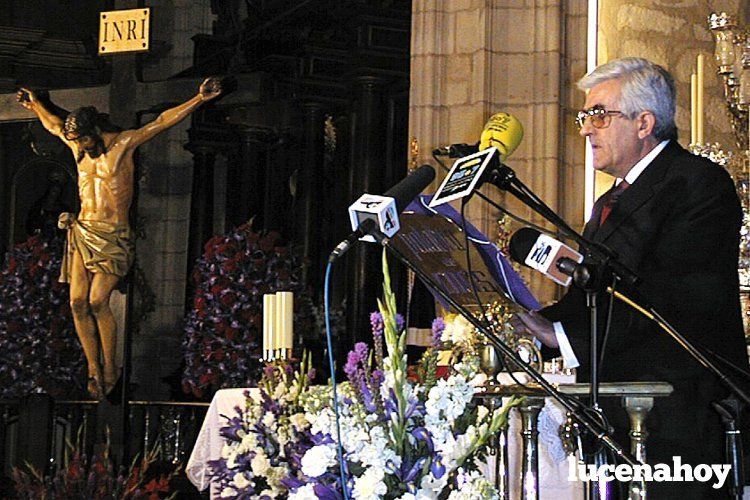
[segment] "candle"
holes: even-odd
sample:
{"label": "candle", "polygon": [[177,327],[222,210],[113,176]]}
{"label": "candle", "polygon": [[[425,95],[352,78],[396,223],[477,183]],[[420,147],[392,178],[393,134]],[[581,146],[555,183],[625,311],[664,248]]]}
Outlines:
{"label": "candle", "polygon": [[699,53],[697,57],[697,111],[696,115],[697,123],[697,132],[696,139],[699,144],[704,144],[704,134],[703,98],[704,78],[703,80],[704,67],[704,57],[702,53]]}
{"label": "candle", "polygon": [[293,292],[284,291],[286,292],[277,292],[276,296],[277,298],[276,307],[277,313],[276,332],[278,340],[278,348],[285,350],[293,348]]}
{"label": "candle", "polygon": [[691,137],[690,144],[692,145],[696,144],[697,136],[697,115],[696,117],[697,109],[697,76],[694,72],[691,76],[691,103],[690,107],[691,125],[690,129]]}
{"label": "candle", "polygon": [[263,298],[263,351],[264,359],[271,361],[273,358],[273,353],[275,338],[274,334],[276,317],[276,296],[273,294],[265,294]]}

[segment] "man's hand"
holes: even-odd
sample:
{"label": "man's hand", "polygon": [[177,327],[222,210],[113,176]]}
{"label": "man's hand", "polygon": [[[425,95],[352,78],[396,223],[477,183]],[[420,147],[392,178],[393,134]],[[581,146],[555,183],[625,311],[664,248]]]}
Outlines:
{"label": "man's hand", "polygon": [[549,321],[540,314],[536,312],[531,311],[529,312],[517,312],[511,322],[516,332],[520,334],[526,334],[535,337],[545,345],[549,347],[555,348],[559,347],[552,322]]}
{"label": "man's hand", "polygon": [[20,89],[16,94],[17,100],[23,107],[29,110],[33,110],[37,102],[37,98],[36,93],[26,88],[22,87]]}
{"label": "man's hand", "polygon": [[216,77],[209,77],[202,83],[199,89],[199,95],[201,95],[203,101],[209,101],[219,96],[222,92],[221,78]]}

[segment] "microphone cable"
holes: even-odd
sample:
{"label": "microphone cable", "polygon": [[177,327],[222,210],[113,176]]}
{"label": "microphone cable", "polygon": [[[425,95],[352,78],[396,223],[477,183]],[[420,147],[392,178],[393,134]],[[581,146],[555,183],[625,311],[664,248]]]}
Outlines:
{"label": "microphone cable", "polygon": [[330,370],[330,376],[332,385],[333,405],[337,438],[337,453],[340,470],[340,478],[344,500],[348,500],[349,496],[347,488],[346,475],[346,463],[343,457],[343,446],[341,436],[339,405],[337,394],[337,387],[335,369],[335,362],[333,352],[333,347],[330,323],[330,305],[329,301],[330,277],[333,263],[329,261],[326,267],[324,283],[324,311],[326,330],[326,336],[328,352],[328,358]]}

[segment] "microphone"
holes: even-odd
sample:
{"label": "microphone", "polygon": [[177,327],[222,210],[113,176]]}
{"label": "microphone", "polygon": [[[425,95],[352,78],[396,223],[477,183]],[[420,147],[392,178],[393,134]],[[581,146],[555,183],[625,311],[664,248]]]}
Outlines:
{"label": "microphone", "polygon": [[517,149],[523,137],[523,127],[518,119],[507,113],[502,112],[492,115],[486,124],[479,143],[479,151],[457,159],[431,200],[429,206],[433,208],[444,203],[471,196],[478,187],[484,182],[495,177],[497,172],[503,169],[502,162]]}
{"label": "microphone", "polygon": [[473,144],[460,143],[439,147],[433,150],[433,155],[440,156],[447,156],[450,158],[457,158],[470,155],[479,151],[479,142]]}
{"label": "microphone", "polygon": [[421,166],[388,190],[383,196],[364,194],[349,207],[350,219],[354,230],[349,236],[336,246],[329,256],[329,262],[333,262],[346,252],[355,241],[369,237],[369,241],[375,241],[371,234],[377,231],[388,237],[393,236],[400,228],[398,216],[414,198],[422,192],[435,178],[435,169],[431,166],[426,164]]}
{"label": "microphone", "polygon": [[519,120],[513,115],[504,112],[500,112],[491,116],[485,125],[482,133],[480,137],[479,148],[480,152],[490,147],[496,147],[500,154],[500,162],[504,161],[515,151],[522,140],[524,135],[523,127]]}
{"label": "microphone", "polygon": [[569,286],[576,268],[583,260],[583,256],[576,251],[557,240],[535,229],[524,227],[514,233],[511,237],[509,247],[511,258],[515,261],[537,270],[558,284],[564,286]]}
{"label": "microphone", "polygon": [[518,119],[512,115],[502,111],[491,116],[485,125],[480,137],[480,141],[474,144],[459,143],[440,147],[433,150],[433,154],[437,156],[447,156],[451,158],[457,158],[467,156],[490,147],[497,147],[500,154],[501,163],[514,152],[523,138],[524,132],[523,127]]}

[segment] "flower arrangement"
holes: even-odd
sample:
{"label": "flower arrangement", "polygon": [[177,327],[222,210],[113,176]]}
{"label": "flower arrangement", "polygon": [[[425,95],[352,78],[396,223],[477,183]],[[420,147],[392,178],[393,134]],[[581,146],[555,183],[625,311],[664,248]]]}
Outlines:
{"label": "flower arrangement", "polygon": [[4,264],[0,273],[0,317],[0,397],[5,398],[21,397],[34,392],[44,392],[56,397],[73,397],[82,393],[85,370],[83,353],[76,335],[69,306],[69,294],[67,286],[58,282],[65,238],[57,230],[33,235],[25,242],[15,245],[6,255]]}
{"label": "flower arrangement", "polygon": [[261,234],[253,231],[248,223],[223,236],[215,236],[206,243],[204,254],[198,261],[192,277],[194,288],[193,306],[185,318],[185,334],[182,346],[185,365],[182,376],[183,391],[199,398],[210,397],[216,390],[226,387],[241,387],[254,386],[260,378],[262,367],[261,362],[262,294],[283,290],[295,291],[295,332],[304,332],[313,329],[314,318],[302,284],[298,278],[300,266],[280,242],[280,235],[276,232]]}
{"label": "flower arrangement", "polygon": [[[508,412],[521,401],[513,398],[504,408],[493,411],[476,403],[474,394],[483,380],[477,373],[478,361],[467,351],[458,356],[444,379],[436,376],[437,350],[452,346],[442,338],[453,334],[454,317],[447,324],[440,318],[433,323],[433,343],[423,356],[415,380],[407,376],[403,323],[395,311],[395,297],[391,290],[387,264],[384,256],[384,299],[379,302],[379,312],[371,315],[374,347],[359,342],[349,354],[344,368],[348,381],[339,385],[337,405],[347,491],[352,498],[418,500],[438,498],[498,498],[494,485],[477,472],[477,460],[484,456],[489,438],[507,424]],[[248,397],[246,407],[230,418],[222,431],[226,440],[221,459],[210,465],[223,498],[344,499],[337,456],[336,415],[330,386],[312,386],[304,363],[295,376],[289,367],[268,367],[258,397]]]}
{"label": "flower arrangement", "polygon": [[27,471],[15,467],[12,472],[16,498],[20,500],[53,499],[71,499],[75,498],[97,500],[113,499],[122,500],[153,500],[175,498],[177,493],[170,494],[170,482],[178,472],[171,464],[166,469],[157,463],[158,449],[147,453],[140,459],[135,459],[128,470],[116,470],[108,453],[108,446],[101,452],[94,454],[90,463],[85,454],[70,446],[70,455],[63,467],[53,475],[46,477],[31,466]]}

